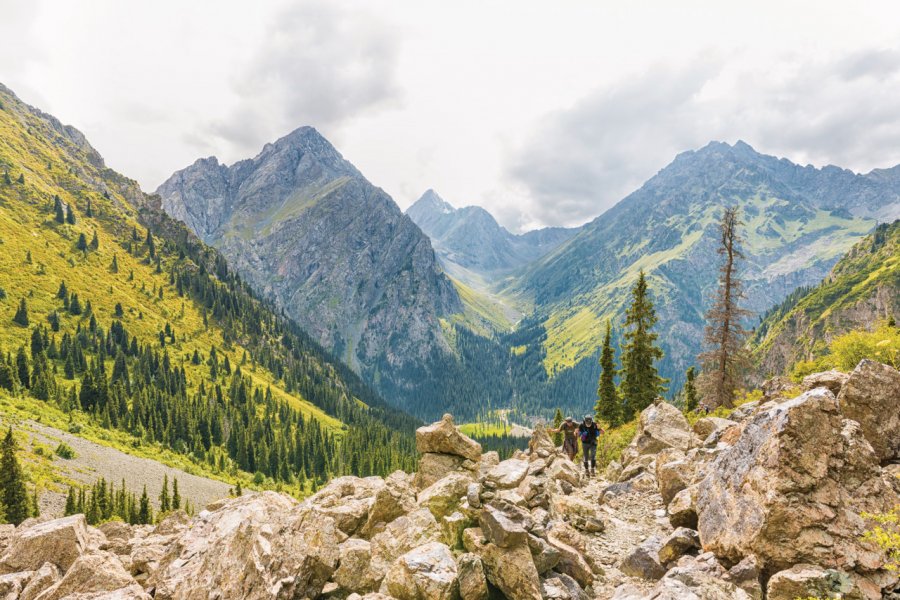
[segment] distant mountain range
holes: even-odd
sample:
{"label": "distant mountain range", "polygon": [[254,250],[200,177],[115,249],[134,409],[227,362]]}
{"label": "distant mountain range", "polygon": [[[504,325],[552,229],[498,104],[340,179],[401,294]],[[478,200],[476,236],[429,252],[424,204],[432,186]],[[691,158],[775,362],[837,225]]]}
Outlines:
{"label": "distant mountain range", "polygon": [[629,290],[641,268],[648,273],[659,317],[658,331],[666,356],[659,366],[675,388],[700,350],[704,315],[716,282],[717,225],[723,206],[738,205],[744,222],[746,260],[741,273],[747,283],[747,307],[760,315],[795,289],[821,281],[841,255],[879,223],[900,216],[900,167],[860,175],[833,166],[819,169],[760,154],[744,143],[712,143],[699,150],[686,152],[610,210],[578,229],[553,228],[517,235],[505,230],[484,208],[455,208],[430,189],[404,215],[389,196],[371,184],[315,130],[305,127],[265,147],[257,157],[226,167],[211,157],[176,173],[158,189],[163,207],[224,253],[254,287],[267,295],[396,404],[426,418],[451,408],[466,415],[507,407],[526,415],[546,414],[557,405],[581,411],[592,405],[598,371],[596,355],[606,319],[620,328]]}
{"label": "distant mountain range", "polygon": [[576,234],[579,229],[557,227],[534,230],[520,235],[513,234],[499,224],[489,212],[478,206],[455,208],[443,199],[433,190],[429,189],[411,206],[407,209],[406,214],[429,236],[442,264],[449,274],[469,284],[477,284],[479,279],[492,280],[509,273],[542,257]]}

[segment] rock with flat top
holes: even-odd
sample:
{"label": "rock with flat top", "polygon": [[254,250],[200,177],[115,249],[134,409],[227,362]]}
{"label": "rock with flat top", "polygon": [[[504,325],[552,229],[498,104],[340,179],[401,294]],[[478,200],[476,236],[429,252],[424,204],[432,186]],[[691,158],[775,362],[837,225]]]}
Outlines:
{"label": "rock with flat top", "polygon": [[845,573],[835,570],[828,569],[806,564],[801,564],[774,574],[769,580],[767,587],[767,600],[795,600],[799,598],[841,598],[847,600],[864,600],[864,597],[853,579]]}
{"label": "rock with flat top", "polygon": [[103,551],[94,553],[82,555],[76,560],[61,579],[38,596],[39,600],[57,600],[93,597],[149,598],[122,565],[114,554]]}
{"label": "rock with flat top", "polygon": [[87,525],[84,515],[79,514],[56,519],[28,524],[24,523],[17,528],[4,555],[0,560],[0,574],[39,569],[46,561],[55,564],[65,572],[87,549],[89,542]]}
{"label": "rock with flat top", "polygon": [[437,520],[456,511],[462,499],[467,495],[468,487],[472,480],[471,476],[463,473],[454,472],[449,474],[419,493],[417,499],[418,506],[428,508]]}
{"label": "rock with flat top", "polygon": [[386,574],[380,591],[400,600],[452,600],[458,594],[458,573],[457,564],[449,548],[444,543],[432,542],[416,548],[399,557]]}
{"label": "rock with flat top", "polygon": [[480,527],[465,530],[463,537],[466,550],[479,556],[483,563],[487,579],[493,585],[509,600],[542,600],[540,579],[527,544],[523,544],[509,548],[503,548],[487,541]]}
{"label": "rock with flat top", "polygon": [[416,432],[416,448],[419,453],[434,453],[456,455],[476,462],[480,460],[482,453],[481,445],[460,432],[454,424],[452,415],[446,413],[441,420],[430,425],[421,427]]}
{"label": "rock with flat top", "polygon": [[473,553],[467,552],[459,556],[457,560],[459,596],[463,600],[488,600],[489,595],[489,591],[482,561],[480,557]]}
{"label": "rock with flat top", "polygon": [[803,378],[801,385],[802,391],[808,391],[820,387],[828,388],[835,396],[839,395],[842,388],[849,378],[848,374],[835,370],[829,370],[829,371],[811,374]]}

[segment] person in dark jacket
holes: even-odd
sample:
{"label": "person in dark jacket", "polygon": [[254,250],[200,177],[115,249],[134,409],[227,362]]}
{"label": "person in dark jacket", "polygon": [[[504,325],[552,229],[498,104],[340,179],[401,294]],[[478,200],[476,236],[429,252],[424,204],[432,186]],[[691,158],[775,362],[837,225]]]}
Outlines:
{"label": "person in dark jacket", "polygon": [[585,415],[583,422],[579,426],[578,431],[582,446],[582,451],[584,463],[585,475],[589,477],[594,477],[596,473],[596,454],[598,441],[602,431],[593,420],[592,415]]}

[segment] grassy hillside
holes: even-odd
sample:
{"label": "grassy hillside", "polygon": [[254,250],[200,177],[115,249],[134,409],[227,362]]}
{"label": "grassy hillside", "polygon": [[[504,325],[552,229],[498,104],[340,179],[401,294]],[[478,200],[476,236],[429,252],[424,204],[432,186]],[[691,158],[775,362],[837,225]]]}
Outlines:
{"label": "grassy hillside", "polygon": [[258,485],[290,485],[300,492],[333,474],[382,472],[413,465],[413,419],[390,408],[346,367],[336,362],[294,325],[257,298],[217,253],[158,210],[157,200],[144,196],[134,182],[112,171],[79,132],[24,104],[0,85],[0,353],[0,412],[9,417],[43,419],[71,427],[104,443],[196,472],[229,479],[253,477]]}
{"label": "grassy hillside", "polygon": [[799,361],[809,361],[829,353],[829,345],[836,337],[854,330],[870,330],[900,316],[900,220],[890,224],[881,224],[876,230],[853,247],[834,267],[829,276],[817,286],[800,289],[770,311],[760,322],[752,342],[756,359],[760,366],[761,375],[782,373]]}

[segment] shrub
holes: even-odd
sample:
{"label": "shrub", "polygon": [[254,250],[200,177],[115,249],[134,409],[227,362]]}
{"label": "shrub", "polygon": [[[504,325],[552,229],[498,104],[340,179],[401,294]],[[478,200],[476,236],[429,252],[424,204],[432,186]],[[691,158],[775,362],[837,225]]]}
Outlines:
{"label": "shrub", "polygon": [[64,459],[70,460],[75,458],[76,454],[73,448],[72,448],[64,442],[61,442],[57,447],[55,451],[56,455]]}
{"label": "shrub", "polygon": [[865,532],[862,540],[876,544],[884,551],[886,559],[885,565],[888,570],[895,571],[900,570],[900,506],[885,514],[863,514],[862,517],[873,521],[877,524]]}
{"label": "shrub", "polygon": [[844,371],[850,371],[865,357],[900,369],[900,329],[884,324],[871,332],[861,331],[854,331],[838,337],[831,342],[830,347],[833,366]]}

